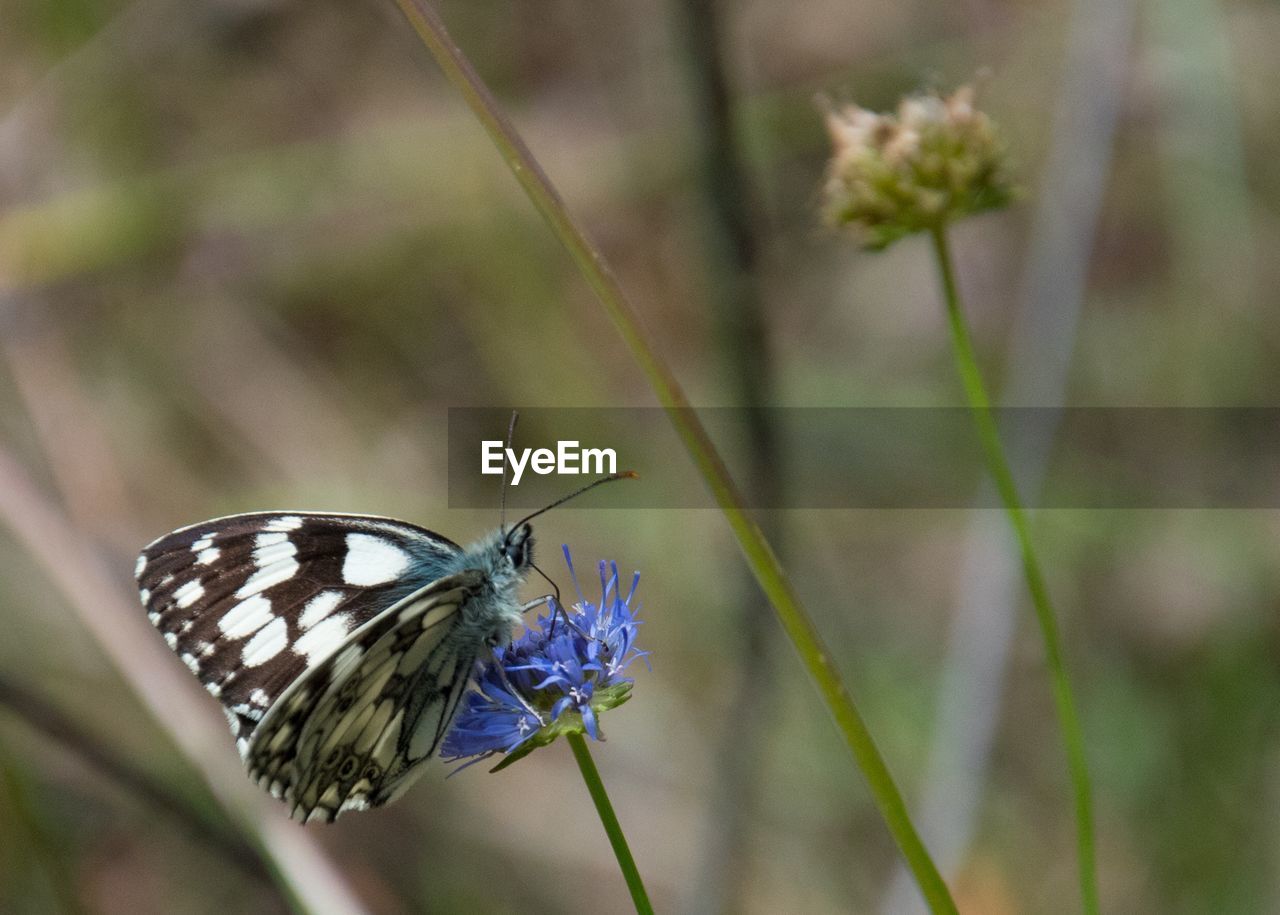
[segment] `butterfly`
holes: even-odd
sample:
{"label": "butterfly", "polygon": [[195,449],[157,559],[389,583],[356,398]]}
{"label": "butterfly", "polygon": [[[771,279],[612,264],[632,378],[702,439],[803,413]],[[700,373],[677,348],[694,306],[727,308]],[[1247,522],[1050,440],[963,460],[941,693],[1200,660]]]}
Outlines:
{"label": "butterfly", "polygon": [[149,620],[223,708],[250,778],[288,805],[294,820],[332,822],[340,813],[384,805],[405,791],[443,740],[482,654],[509,641],[525,610],[547,603],[548,596],[521,604],[517,592],[533,565],[532,518],[598,484],[632,474],[604,477],[507,528],[505,524],[466,548],[425,528],[387,517],[305,512],[256,512],[219,518],[175,530],[145,547],[136,561],[136,578]]}

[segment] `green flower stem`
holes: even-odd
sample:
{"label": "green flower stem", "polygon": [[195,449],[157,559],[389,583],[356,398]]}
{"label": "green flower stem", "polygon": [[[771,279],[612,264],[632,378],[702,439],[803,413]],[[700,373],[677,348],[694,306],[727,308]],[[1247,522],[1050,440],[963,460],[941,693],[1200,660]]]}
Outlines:
{"label": "green flower stem", "polygon": [[1081,902],[1085,912],[1095,915],[1099,910],[1091,791],[1083,735],[1063,657],[1059,630],[1044,577],[1031,540],[1027,521],[991,409],[961,305],[945,228],[937,227],[931,233],[944,294],[955,359],[984,452],[988,469],[994,480],[1018,542],[1022,565],[1041,632],[1074,792]]}
{"label": "green flower stem", "polygon": [[626,840],[584,737],[579,733],[569,733],[566,737],[598,813],[634,902],[637,913],[641,915],[652,915],[653,909]]}
{"label": "green flower stem", "polygon": [[719,454],[673,374],[648,341],[637,316],[600,251],[586,237],[573,220],[550,181],[467,58],[450,37],[440,17],[428,0],[395,0],[449,80],[463,96],[541,215],[568,251],[605,308],[668,415],[689,454],[722,509],[748,563],[842,733],[868,783],[874,799],[933,913],[957,912],[947,888],[911,822],[903,798],[815,628],[763,534],[742,506],[742,499]]}

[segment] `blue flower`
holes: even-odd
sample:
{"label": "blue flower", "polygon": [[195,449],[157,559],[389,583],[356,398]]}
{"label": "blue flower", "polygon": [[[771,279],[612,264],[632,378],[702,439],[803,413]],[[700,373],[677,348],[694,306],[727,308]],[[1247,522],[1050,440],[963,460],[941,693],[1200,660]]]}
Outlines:
{"label": "blue flower", "polygon": [[440,752],[445,761],[468,760],[466,766],[498,754],[508,754],[494,771],[567,733],[583,733],[602,741],[598,715],[627,701],[634,681],[624,674],[631,662],[649,653],[634,648],[639,603],[632,605],[640,578],[637,572],[625,597],[621,596],[616,563],[599,562],[601,597],[596,604],[584,598],[566,545],[564,553],[579,601],[570,609],[562,608],[553,597],[548,604],[550,612],[510,645],[493,648],[492,655],[477,662],[474,690],[469,691]]}

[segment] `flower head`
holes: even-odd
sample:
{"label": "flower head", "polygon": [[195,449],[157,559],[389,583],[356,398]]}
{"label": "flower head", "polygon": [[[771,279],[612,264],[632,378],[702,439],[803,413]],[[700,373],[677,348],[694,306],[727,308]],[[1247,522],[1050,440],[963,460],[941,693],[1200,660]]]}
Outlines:
{"label": "flower head", "polygon": [[627,701],[634,681],[623,674],[632,661],[649,653],[634,648],[638,605],[631,606],[640,579],[637,573],[625,598],[621,594],[616,563],[599,562],[601,596],[597,604],[582,596],[567,546],[563,551],[580,600],[569,610],[550,600],[548,613],[509,646],[494,647],[492,655],[477,662],[475,690],[469,691],[440,752],[446,761],[469,759],[468,764],[502,753],[507,755],[496,771],[565,733],[584,733],[601,741],[598,715]]}
{"label": "flower head", "polygon": [[1014,193],[1007,171],[1007,156],[998,130],[986,115],[975,108],[973,87],[963,86],[945,98],[933,93],[903,98],[896,113],[876,113],[852,104],[827,112],[827,126],[835,147],[824,190],[826,218],[836,226],[855,224],[863,227],[869,248],[883,248],[907,234],[939,228],[950,220],[1008,204]]}

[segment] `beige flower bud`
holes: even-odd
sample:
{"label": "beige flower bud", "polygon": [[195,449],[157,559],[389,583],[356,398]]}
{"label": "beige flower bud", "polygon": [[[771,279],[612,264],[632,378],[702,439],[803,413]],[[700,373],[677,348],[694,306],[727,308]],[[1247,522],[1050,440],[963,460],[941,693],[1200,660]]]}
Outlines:
{"label": "beige flower bud", "polygon": [[935,229],[956,218],[1006,205],[1014,194],[1007,171],[1007,156],[998,131],[987,116],[973,107],[974,89],[965,85],[946,98],[931,93],[903,98],[896,113],[878,114],[854,105],[828,111],[826,123],[835,147],[824,191],[826,217],[834,226],[857,225],[864,231],[868,247],[883,248],[907,234]]}

